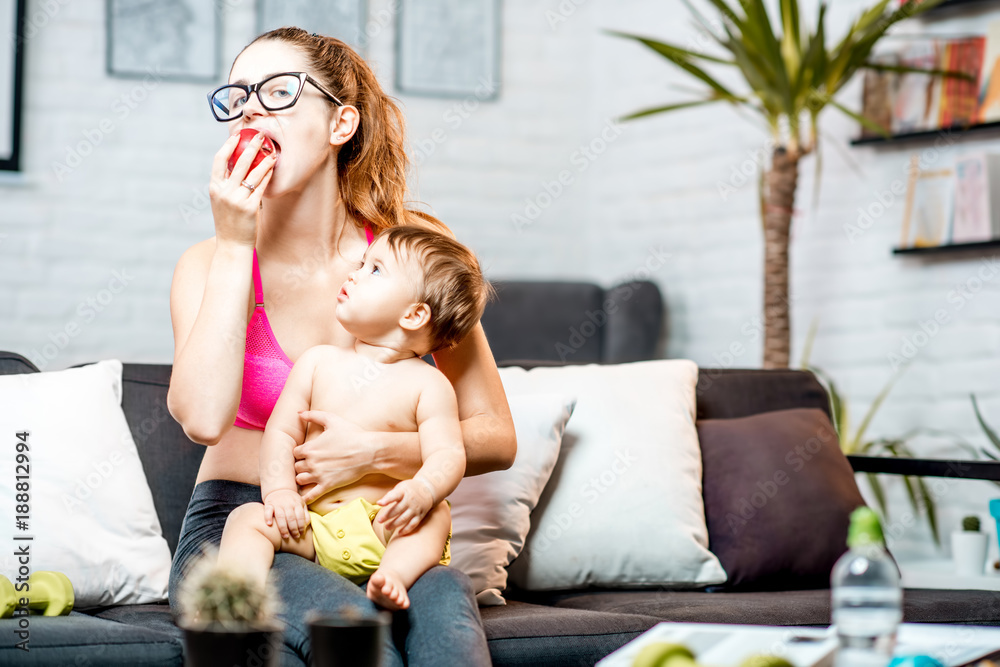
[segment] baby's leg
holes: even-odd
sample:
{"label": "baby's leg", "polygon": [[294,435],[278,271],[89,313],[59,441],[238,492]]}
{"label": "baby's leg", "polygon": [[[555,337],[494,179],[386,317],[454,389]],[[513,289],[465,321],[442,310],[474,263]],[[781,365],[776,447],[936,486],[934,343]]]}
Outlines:
{"label": "baby's leg", "polygon": [[236,571],[245,572],[263,585],[273,562],[274,554],[278,551],[294,553],[310,560],[315,558],[311,527],[307,526],[301,538],[282,539],[275,521],[268,527],[264,515],[264,506],[260,503],[248,503],[238,507],[230,513],[223,532],[218,557],[219,564]]}
{"label": "baby's leg", "polygon": [[[406,609],[410,605],[407,591],[420,576],[440,562],[451,525],[450,507],[443,500],[430,511],[414,532],[404,536],[386,535],[387,545],[379,566],[368,581],[367,592],[368,598],[389,610]],[[374,522],[376,534],[381,533],[381,524]]]}

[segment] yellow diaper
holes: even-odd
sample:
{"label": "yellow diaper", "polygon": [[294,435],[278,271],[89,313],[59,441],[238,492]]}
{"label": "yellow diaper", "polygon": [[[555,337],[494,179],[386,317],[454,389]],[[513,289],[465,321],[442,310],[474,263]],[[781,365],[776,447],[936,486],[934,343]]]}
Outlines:
{"label": "yellow diaper", "polygon": [[[362,498],[356,498],[322,515],[309,510],[310,522],[318,563],[357,584],[363,583],[377,570],[385,549],[371,525],[381,507]],[[440,562],[443,566],[450,564],[451,556],[450,551],[451,533],[450,529]]]}

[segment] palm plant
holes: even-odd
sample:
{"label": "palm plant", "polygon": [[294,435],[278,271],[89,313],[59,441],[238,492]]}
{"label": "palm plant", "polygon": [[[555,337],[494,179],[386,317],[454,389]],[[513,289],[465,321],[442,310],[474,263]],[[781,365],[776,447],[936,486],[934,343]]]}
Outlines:
{"label": "palm plant", "polygon": [[[639,41],[708,87],[704,98],[647,109],[626,116],[624,120],[720,102],[750,109],[761,116],[771,133],[774,146],[769,164],[760,181],[760,211],[765,239],[764,312],[766,316],[763,363],[765,368],[787,368],[789,363],[790,321],[788,291],[788,257],[789,235],[800,160],[816,151],[817,185],[821,162],[817,140],[818,116],[830,106],[885,137],[889,131],[846,107],[833,98],[862,67],[883,71],[960,75],[955,73],[887,65],[868,61],[875,46],[891,26],[940,4],[943,0],[904,1],[896,10],[890,7],[891,0],[881,0],[861,14],[835,46],[827,48],[824,22],[828,5],[821,1],[815,29],[810,33],[801,21],[798,0],[780,0],[780,34],[775,30],[763,0],[707,0],[718,12],[720,20],[712,21],[686,1],[682,0],[700,25],[727,54],[723,58],[636,35],[610,30],[609,34]],[[705,64],[738,69],[749,89],[744,92],[733,91],[701,67]]]}

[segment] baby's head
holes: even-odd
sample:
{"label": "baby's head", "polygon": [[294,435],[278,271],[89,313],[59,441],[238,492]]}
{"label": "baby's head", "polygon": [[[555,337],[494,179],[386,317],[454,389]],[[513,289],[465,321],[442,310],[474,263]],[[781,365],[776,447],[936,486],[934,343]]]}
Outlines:
{"label": "baby's head", "polygon": [[468,248],[446,235],[417,226],[397,226],[386,229],[376,236],[366,252],[362,266],[350,275],[338,298],[337,317],[348,331],[358,339],[367,342],[393,334],[401,329],[423,343],[418,351],[421,355],[452,347],[466,337],[481,319],[486,304],[495,293],[483,276],[477,258]]}

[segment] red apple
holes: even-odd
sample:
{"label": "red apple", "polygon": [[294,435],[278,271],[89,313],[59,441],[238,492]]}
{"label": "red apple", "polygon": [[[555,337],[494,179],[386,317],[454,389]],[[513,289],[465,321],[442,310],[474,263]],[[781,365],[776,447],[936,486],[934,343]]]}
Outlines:
{"label": "red apple", "polygon": [[[229,159],[227,167],[230,172],[233,170],[236,162],[252,140],[260,131],[250,128],[246,128],[240,131],[240,137],[238,145]],[[267,136],[265,136],[261,145],[248,170],[248,173],[261,163],[266,156],[273,152],[281,152]]]}

